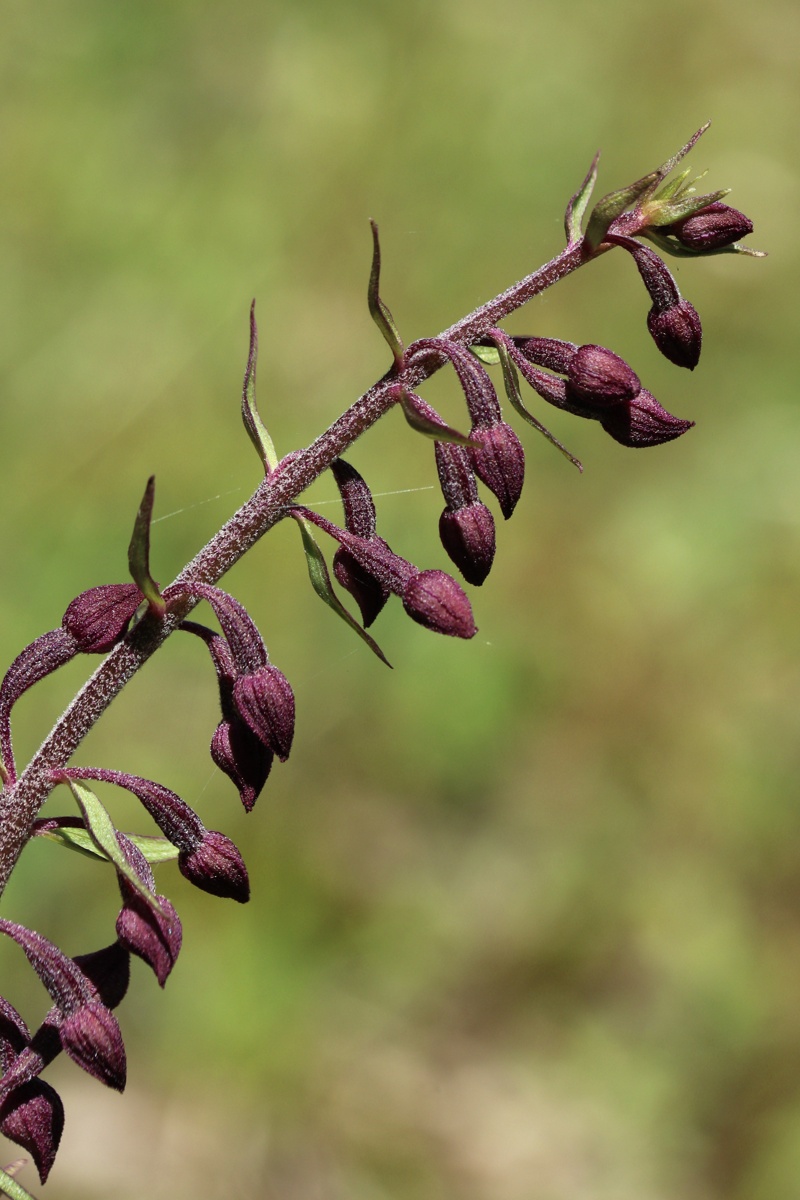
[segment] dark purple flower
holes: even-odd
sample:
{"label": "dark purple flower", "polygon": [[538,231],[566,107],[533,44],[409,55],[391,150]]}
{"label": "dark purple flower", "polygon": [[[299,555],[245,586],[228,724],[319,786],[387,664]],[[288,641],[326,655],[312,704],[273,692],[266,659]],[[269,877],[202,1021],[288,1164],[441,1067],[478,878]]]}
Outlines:
{"label": "dark purple flower", "polygon": [[156,894],[152,870],[144,857],[132,841],[124,834],[117,832],[117,841],[129,865],[154,898],[155,904],[149,903],[124,875],[119,874],[118,879],[123,905],[116,922],[116,933],[122,945],[142,959],[151,967],[162,988],[175,963],[182,944],[182,928],[176,910],[166,898]]}
{"label": "dark purple flower", "polygon": [[139,605],[145,600],[135,583],[100,585],[83,592],[70,603],[62,620],[62,628],[73,637],[80,651],[86,653],[105,653],[122,640]]}
{"label": "dark purple flower", "polygon": [[241,718],[236,717],[219,723],[212,738],[210,752],[215,765],[227,775],[238,789],[242,804],[246,811],[251,811],[269,775],[275,755],[249,728]]}
{"label": "dark purple flower", "polygon": [[440,538],[447,553],[469,584],[479,586],[484,582],[492,566],[496,544],[494,520],[490,511],[483,503],[476,501],[457,509],[446,508],[440,516],[439,525]]}
{"label": "dark purple flower", "polygon": [[69,1057],[81,1068],[107,1086],[120,1092],[124,1090],[126,1079],[126,1059],[124,1046],[117,1021],[108,1008],[98,1001],[85,1004],[63,1019],[59,1030],[62,1046]]}
{"label": "dark purple flower", "polygon": [[702,343],[702,328],[699,315],[689,301],[681,300],[672,307],[659,310],[654,306],[648,315],[647,320],[648,329],[660,352],[670,361],[677,365],[693,370],[699,360]]}
{"label": "dark purple flower", "polygon": [[33,1079],[13,1089],[0,1103],[0,1133],[23,1148],[33,1157],[42,1184],[46,1181],[53,1164],[63,1131],[64,1123],[63,1105],[57,1092],[47,1083],[39,1079]]}
{"label": "dark purple flower", "polygon": [[663,228],[661,232],[673,235],[686,248],[696,252],[705,252],[722,248],[733,244],[753,231],[753,222],[741,212],[721,202],[717,201],[670,225]]}
{"label": "dark purple flower", "polygon": [[507,423],[500,421],[490,426],[473,427],[470,434],[472,440],[480,443],[480,450],[470,449],[469,453],[475,474],[497,498],[504,518],[510,517],[520,497],[524,481],[525,456],[523,448],[515,432]]}
{"label": "dark purple flower", "polygon": [[434,569],[420,572],[410,579],[402,595],[403,605],[407,613],[416,621],[429,629],[446,635],[469,639],[477,633],[469,600],[457,582],[445,572]]}
{"label": "dark purple flower", "polygon": [[639,378],[626,361],[605,347],[589,344],[578,347],[567,368],[567,395],[574,403],[601,408],[633,400],[641,388]]}
{"label": "dark purple flower", "polygon": [[190,852],[180,854],[179,867],[183,875],[196,886],[213,895],[233,899],[241,903],[248,902],[250,893],[248,874],[242,857],[234,843],[219,832],[209,831],[198,846]]}
{"label": "dark purple flower", "polygon": [[238,713],[263,744],[283,761],[288,758],[294,734],[295,708],[293,691],[285,676],[275,666],[267,665],[252,673],[239,676],[234,684],[233,701]]}
{"label": "dark purple flower", "polygon": [[642,389],[631,403],[610,408],[600,419],[603,427],[615,440],[628,447],[641,448],[662,444],[677,438],[693,427],[694,422],[677,418],[668,413],[646,389]]}

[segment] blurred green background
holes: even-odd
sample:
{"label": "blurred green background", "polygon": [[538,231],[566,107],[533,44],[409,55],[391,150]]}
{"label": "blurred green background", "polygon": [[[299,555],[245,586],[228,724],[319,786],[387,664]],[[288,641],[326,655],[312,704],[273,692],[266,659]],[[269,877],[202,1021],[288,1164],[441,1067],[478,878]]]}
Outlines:
{"label": "blurred green background", "polygon": [[[800,9],[788,0],[642,3],[304,0],[6,2],[2,7],[0,101],[0,663],[58,621],[69,599],[89,585],[123,579],[130,525],[148,473],[158,475],[154,570],[166,582],[248,495],[260,473],[237,413],[251,296],[259,303],[259,400],[281,453],[307,443],[386,368],[386,351],[366,312],[370,216],[381,222],[385,295],[406,339],[432,335],[561,249],[563,204],[602,147],[600,193],[656,167],[708,118],[715,120],[691,163],[757,222],[752,242],[771,257],[677,262],[679,285],[703,316],[706,341],[699,370],[683,373],[659,357],[644,328],[648,301],[629,259],[611,254],[514,316],[508,329],[606,344],[625,356],[667,408],[698,423],[680,442],[645,452],[623,450],[594,424],[539,411],[586,465],[583,477],[527,429],[528,481],[486,587],[472,594],[480,632],[471,644],[436,638],[389,606],[374,632],[396,669],[387,672],[310,592],[296,530],[280,527],[227,577],[297,691],[298,729],[292,761],[276,770],[249,818],[206,754],[216,718],[215,682],[201,647],[172,639],[92,733],[77,761],[132,770],[170,785],[244,848],[254,893],[246,910],[194,893],[171,867],[158,875],[184,919],[185,948],[163,996],[141,963],[120,1015],[130,1057],[129,1090],[119,1099],[60,1061],[49,1072],[68,1108],[65,1138],[46,1196],[53,1200],[222,1197],[295,1200],[796,1200],[800,1186],[800,821],[798,804],[800,418],[796,395],[797,239],[786,236],[796,207]],[[119,901],[111,878],[89,862],[37,843],[28,850],[4,898],[4,914],[33,926],[75,954],[108,942]],[[380,529],[398,551],[424,566],[447,566],[435,533],[440,508],[431,449],[393,413],[350,455],[380,498]],[[28,756],[88,671],[83,660],[22,699],[15,733],[20,757]],[[47,1000],[11,943],[0,947],[1,989],[35,1024]],[[439,375],[424,392],[455,421],[461,416],[454,384]],[[104,793],[123,827],[146,826],[123,795]],[[321,481],[313,497],[334,501],[333,484]]]}

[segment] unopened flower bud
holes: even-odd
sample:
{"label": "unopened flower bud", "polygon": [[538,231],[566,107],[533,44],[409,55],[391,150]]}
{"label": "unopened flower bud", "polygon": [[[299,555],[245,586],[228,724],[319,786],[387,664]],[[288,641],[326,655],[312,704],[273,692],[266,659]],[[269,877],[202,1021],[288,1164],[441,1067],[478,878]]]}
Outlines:
{"label": "unopened flower bud", "polygon": [[402,597],[404,609],[414,620],[431,630],[447,635],[469,639],[477,632],[468,598],[455,580],[443,571],[433,569],[420,572],[412,577],[405,586]]}
{"label": "unopened flower bud", "polygon": [[514,431],[507,423],[500,421],[489,426],[474,427],[470,434],[471,439],[481,444],[480,450],[470,449],[469,453],[475,474],[495,496],[506,519],[510,517],[519,499],[523,485],[525,460],[523,447]]}
{"label": "unopened flower bud", "polygon": [[137,586],[133,583],[101,585],[87,590],[74,599],[68,607],[62,620],[62,628],[74,638],[80,651],[86,653],[105,653],[122,640],[137,609],[144,599]]}
{"label": "unopened flower bud", "polygon": [[490,511],[483,503],[477,501],[455,510],[447,508],[442,512],[439,523],[440,538],[447,553],[468,583],[478,586],[484,582],[492,566],[496,545],[494,520]]}
{"label": "unopened flower bud", "polygon": [[739,211],[721,202],[717,201],[683,219],[665,227],[662,232],[671,234],[687,249],[697,252],[711,251],[731,245],[754,230],[752,221]]}
{"label": "unopened flower bud", "polygon": [[240,717],[220,722],[212,738],[210,749],[212,759],[216,766],[231,779],[239,792],[242,804],[247,812],[251,811],[267,780],[274,760],[274,754],[250,729]]}
{"label": "unopened flower bud", "polygon": [[53,1165],[64,1127],[64,1114],[63,1105],[57,1092],[47,1083],[39,1079],[32,1079],[15,1088],[0,1102],[0,1132],[28,1152],[34,1160],[41,1182],[45,1182]]}
{"label": "unopened flower bud", "polygon": [[110,1010],[97,1000],[83,1005],[62,1021],[59,1030],[62,1047],[70,1058],[89,1074],[106,1085],[120,1092],[124,1090],[126,1079],[126,1056],[119,1025]]}
{"label": "unopened flower bud", "polygon": [[700,318],[693,306],[685,299],[671,307],[660,310],[654,305],[647,317],[648,329],[660,352],[674,364],[693,370],[699,360],[702,343],[702,328]]}
{"label": "unopened flower bud", "polygon": [[293,738],[295,719],[295,705],[293,691],[286,677],[274,666],[268,665],[251,674],[241,675],[234,683],[233,700],[238,713],[257,737],[284,762],[288,758]]}
{"label": "unopened flower bud", "polygon": [[642,448],[661,444],[676,439],[693,426],[694,422],[675,417],[666,411],[649,391],[643,388],[632,402],[610,408],[600,418],[602,426],[610,436],[623,445],[634,448]]}
{"label": "unopened flower bud", "polygon": [[627,362],[613,352],[601,346],[587,344],[579,347],[567,368],[567,396],[572,402],[589,407],[605,407],[632,400],[640,392],[641,385],[638,377]]}
{"label": "unopened flower bud", "polygon": [[243,904],[249,899],[250,890],[247,870],[241,855],[233,842],[221,833],[210,830],[195,850],[179,855],[179,870],[192,884],[213,895],[233,899]]}

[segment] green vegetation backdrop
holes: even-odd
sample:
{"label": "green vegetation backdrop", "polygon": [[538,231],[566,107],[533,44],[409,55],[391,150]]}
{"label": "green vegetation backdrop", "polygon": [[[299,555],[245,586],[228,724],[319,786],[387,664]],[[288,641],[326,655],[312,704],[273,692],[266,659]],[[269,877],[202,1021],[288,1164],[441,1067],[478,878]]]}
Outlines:
{"label": "green vegetation backdrop", "polygon": [[[375,632],[396,669],[386,672],[310,593],[296,529],[280,527],[229,576],[298,694],[296,747],[248,818],[206,755],[217,699],[202,648],[173,639],[92,734],[78,761],[132,770],[170,785],[243,846],[255,891],[246,911],[192,892],[169,867],[166,887],[184,919],[185,949],[163,996],[142,966],[120,1014],[130,1056],[129,1093],[118,1099],[61,1062],[49,1073],[67,1103],[66,1139],[46,1195],[54,1200],[240,1196],[248,1200],[796,1200],[800,1167],[800,822],[798,782],[800,488],[796,334],[798,245],[787,224],[796,218],[799,8],[787,0],[651,4],[505,0],[373,0],[114,0],[4,2],[0,54],[0,562],[0,659],[4,666],[88,585],[123,579],[130,524],[148,473],[158,475],[154,570],[165,583],[248,494],[260,472],[237,411],[252,295],[262,331],[258,398],[282,453],[309,441],[386,368],[386,351],[366,312],[370,216],[382,225],[385,295],[407,339],[433,334],[561,248],[563,206],[600,146],[602,192],[657,166],[710,116],[715,123],[692,157],[753,218],[766,262],[726,257],[677,264],[680,287],[701,312],[707,341],[696,373],[681,372],[659,357],[645,331],[646,296],[627,257],[613,254],[516,315],[511,330],[604,343],[625,356],[667,408],[698,423],[681,442],[641,453],[621,449],[590,423],[542,413],[587,467],[583,477],[527,430],[528,482],[486,587],[472,594],[480,632],[472,644],[436,639],[390,607]],[[101,869],[38,843],[26,852],[3,911],[79,953],[108,940],[118,901]],[[351,457],[378,493],[381,529],[398,551],[425,566],[442,565],[432,451],[392,413]],[[20,703],[18,747],[31,752],[86,671],[79,662]],[[2,990],[34,1020],[47,1000],[11,945],[0,947]],[[459,398],[440,377],[425,392],[455,420]],[[135,820],[122,795],[112,797],[121,824]],[[318,484],[316,501],[334,500],[333,484]]]}

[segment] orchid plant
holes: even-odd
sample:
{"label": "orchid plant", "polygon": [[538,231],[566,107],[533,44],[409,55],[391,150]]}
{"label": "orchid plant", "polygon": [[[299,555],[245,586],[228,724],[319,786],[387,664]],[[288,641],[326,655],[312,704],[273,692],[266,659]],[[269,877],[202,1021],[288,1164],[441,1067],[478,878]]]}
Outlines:
{"label": "orchid plant", "polygon": [[[680,292],[661,254],[684,256],[736,253],[760,256],[738,242],[753,229],[750,219],[724,202],[725,189],[700,194],[688,171],[672,174],[705,131],[705,125],[668,161],[632,184],[604,195],[589,212],[599,155],[566,207],[566,248],[545,264],[438,335],[404,345],[380,290],[380,246],[375,223],[367,304],[392,356],[387,372],[308,447],[278,458],[256,404],[257,328],[251,307],[250,343],[242,396],[242,419],[264,467],[264,478],[251,496],[169,585],[161,589],[152,577],[148,558],[155,483],[150,478],[136,517],[128,553],[131,581],[93,586],[71,601],[57,628],[41,635],[16,656],[0,686],[0,897],[25,846],[36,836],[107,863],[121,892],[121,906],[111,944],[71,959],[40,933],[0,917],[0,931],[19,946],[52,1000],[52,1007],[34,1033],[8,1000],[0,996],[0,1131],[32,1156],[43,1183],[53,1167],[64,1123],[62,1100],[41,1073],[61,1050],[98,1081],[121,1092],[126,1078],[125,1048],[114,1011],[128,989],[130,954],[143,958],[163,987],[179,955],[182,934],[178,913],[156,886],[153,868],[174,859],[188,881],[212,895],[248,901],[248,873],[239,849],[222,833],[208,829],[196,812],[164,784],[112,769],[72,764],[83,738],[143,664],[176,632],[187,633],[205,643],[219,688],[220,719],[209,745],[213,763],[230,779],[249,813],[275,764],[290,755],[295,721],[294,694],[244,607],[217,585],[224,574],[282,519],[297,522],[313,588],[384,663],[386,658],[368,630],[393,594],[411,618],[433,632],[468,639],[476,633],[469,597],[455,577],[436,567],[422,570],[395,552],[379,534],[370,486],[343,455],[382,416],[398,405],[412,429],[432,440],[444,504],[438,523],[443,548],[468,586],[483,585],[495,556],[495,518],[478,485],[493,496],[504,520],[513,513],[523,486],[525,457],[521,441],[503,416],[489,368],[497,366],[510,407],[579,468],[580,464],[529,409],[520,391],[522,379],[540,399],[579,418],[592,420],[623,447],[648,448],[677,439],[694,425],[666,411],[624,359],[602,346],[505,333],[500,323],[535,296],[609,251],[620,250],[631,256],[650,298],[647,327],[660,352],[679,367],[696,368],[703,344],[700,317]],[[12,708],[23,693],[77,655],[106,656],[23,769],[16,763],[12,739]],[[470,419],[466,433],[449,426],[418,391],[429,377],[444,367],[455,371]],[[116,786],[138,798],[160,833],[118,830],[105,800]],[[344,506],[341,526],[299,502],[302,492],[330,470]],[[62,817],[39,817],[42,804],[58,785],[70,794],[75,810]],[[0,1172],[0,1194],[19,1200],[29,1196],[15,1177],[19,1162]],[[332,575],[318,540],[319,531],[333,540]],[[201,603],[214,613],[215,629],[192,618]],[[343,605],[333,581],[355,601],[358,619]]]}

